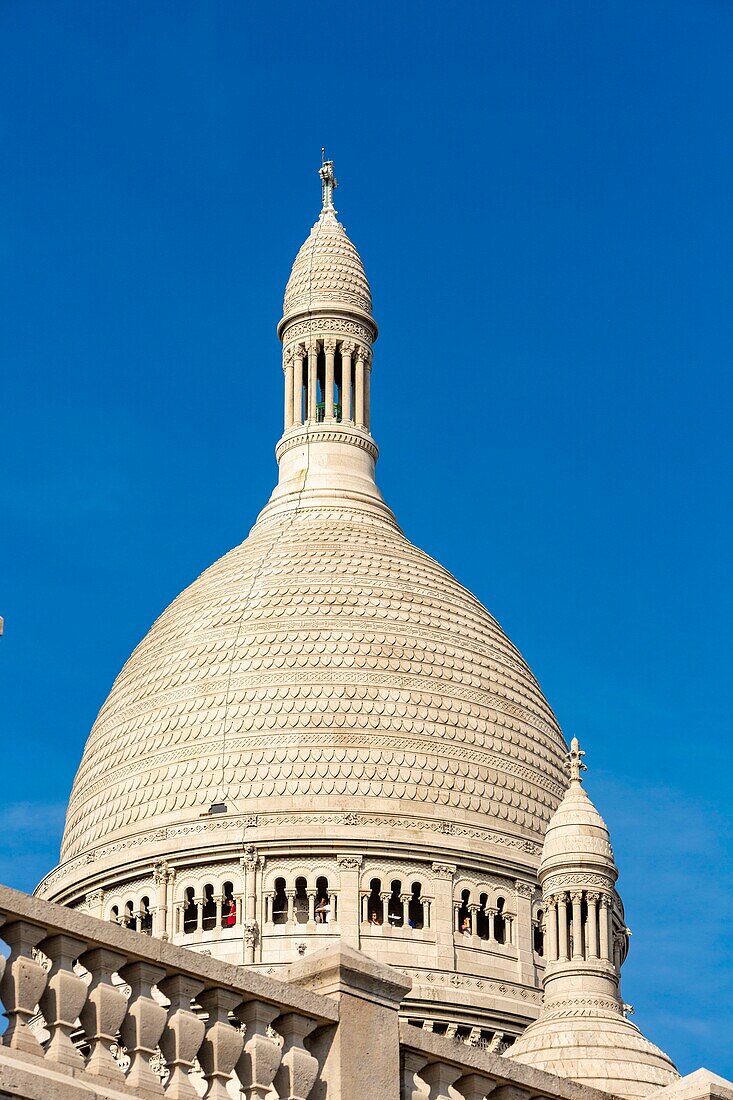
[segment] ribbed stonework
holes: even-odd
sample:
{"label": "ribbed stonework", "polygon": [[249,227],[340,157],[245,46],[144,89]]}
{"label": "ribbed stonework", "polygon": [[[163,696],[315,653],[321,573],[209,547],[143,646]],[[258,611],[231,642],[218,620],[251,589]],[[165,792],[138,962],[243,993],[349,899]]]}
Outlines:
{"label": "ribbed stonework", "polygon": [[555,719],[526,663],[488,612],[452,575],[405,539],[375,482],[377,447],[371,431],[370,375],[376,330],[365,271],[333,208],[333,165],[322,166],[323,208],[292,269],[278,330],[283,344],[283,434],[277,445],[278,483],[248,538],[204,573],[163,613],[126,663],[92,729],[72,791],[59,866],[40,885],[43,894],[136,929],[234,961],[279,971],[326,941],[340,940],[409,973],[414,985],[403,1011],[407,1017],[501,1051],[538,1015],[544,960],[537,870],[545,827],[563,795],[565,744]]}

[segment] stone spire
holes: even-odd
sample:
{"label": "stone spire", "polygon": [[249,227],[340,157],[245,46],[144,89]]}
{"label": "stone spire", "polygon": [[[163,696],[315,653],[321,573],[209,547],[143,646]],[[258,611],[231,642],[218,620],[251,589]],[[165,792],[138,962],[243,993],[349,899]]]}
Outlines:
{"label": "stone spire", "polygon": [[284,402],[283,433],[276,450],[280,469],[279,482],[262,516],[293,507],[359,502],[394,520],[375,484],[374,473],[378,450],[371,433],[371,388],[372,346],[377,337],[369,285],[359,254],[336,216],[332,196],[337,185],[333,161],[323,159],[319,172],[322,190],[322,207],[317,221],[296,256],[285,292],[282,317],[277,330],[283,346]]}
{"label": "stone spire", "polygon": [[607,826],[582,786],[581,774],[586,768],[578,739],[573,737],[566,759],[570,785],[547,828],[538,875],[543,894],[545,941],[544,1005],[539,1019],[531,1025],[511,1049],[511,1058],[563,1076],[571,1064],[573,1078],[623,1097],[635,1098],[670,1083],[679,1076],[669,1058],[641,1035],[638,1029],[625,1016],[620,991],[620,970],[628,951],[628,936],[622,903],[615,886],[618,875]]}

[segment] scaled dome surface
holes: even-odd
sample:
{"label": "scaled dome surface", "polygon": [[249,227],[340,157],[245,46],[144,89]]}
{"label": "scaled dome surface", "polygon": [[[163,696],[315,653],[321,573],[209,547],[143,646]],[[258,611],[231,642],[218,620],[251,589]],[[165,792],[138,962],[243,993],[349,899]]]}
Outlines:
{"label": "scaled dome surface", "polygon": [[406,817],[428,814],[471,821],[538,842],[562,792],[564,743],[553,715],[525,662],[483,606],[443,568],[408,542],[390,520],[351,508],[316,508],[263,517],[243,544],[224,556],[179,596],[154,625],[122,669],[92,729],[72,791],[62,849],[65,861],[106,841],[199,817],[222,790],[235,812],[314,808],[389,809]]}

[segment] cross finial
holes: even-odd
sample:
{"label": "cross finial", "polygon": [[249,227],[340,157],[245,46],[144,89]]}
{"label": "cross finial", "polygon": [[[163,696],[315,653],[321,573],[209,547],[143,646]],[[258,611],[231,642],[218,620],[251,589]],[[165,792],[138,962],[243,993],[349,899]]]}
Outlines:
{"label": "cross finial", "polygon": [[325,149],[322,147],[322,165],[319,171],[319,174],[322,181],[322,213],[327,211],[334,212],[333,201],[333,193],[338,185],[335,177],[333,161],[325,159]]}
{"label": "cross finial", "polygon": [[568,768],[571,784],[575,783],[579,784],[582,782],[581,777],[581,772],[587,770],[586,765],[582,762],[582,758],[586,753],[580,748],[577,737],[573,737],[571,741],[570,750],[566,755],[566,763]]}

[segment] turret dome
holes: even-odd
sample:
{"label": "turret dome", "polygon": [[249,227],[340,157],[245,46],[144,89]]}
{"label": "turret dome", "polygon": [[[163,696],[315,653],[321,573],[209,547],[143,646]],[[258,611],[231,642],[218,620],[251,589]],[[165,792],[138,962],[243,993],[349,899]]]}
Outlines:
{"label": "turret dome", "polygon": [[359,253],[349,238],[343,226],[337,219],[334,211],[324,211],[314,225],[308,237],[297,253],[285,291],[283,307],[284,316],[321,307],[330,307],[341,304],[356,308],[371,316],[372,308],[371,291]]}

